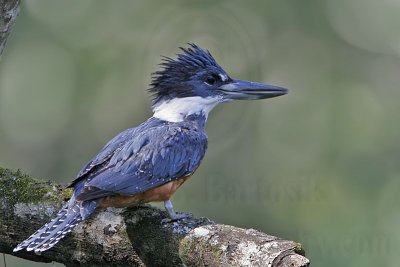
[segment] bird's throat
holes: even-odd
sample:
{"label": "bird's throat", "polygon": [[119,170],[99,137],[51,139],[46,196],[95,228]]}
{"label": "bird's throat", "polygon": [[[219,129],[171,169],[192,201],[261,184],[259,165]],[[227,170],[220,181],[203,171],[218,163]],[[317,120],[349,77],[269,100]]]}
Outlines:
{"label": "bird's throat", "polygon": [[195,114],[204,115],[206,119],[210,111],[219,103],[223,102],[221,98],[217,97],[205,97],[193,96],[195,97],[174,98],[176,99],[167,100],[160,103],[153,107],[154,114],[153,117],[163,120],[171,122],[179,122],[184,121],[186,117]]}

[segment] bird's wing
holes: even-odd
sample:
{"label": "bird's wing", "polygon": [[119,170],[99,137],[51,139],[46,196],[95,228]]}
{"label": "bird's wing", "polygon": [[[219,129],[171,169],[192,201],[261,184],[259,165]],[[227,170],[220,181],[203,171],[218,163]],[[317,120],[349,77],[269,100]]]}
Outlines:
{"label": "bird's wing", "polygon": [[92,175],[89,174],[82,187],[75,195],[78,200],[87,200],[116,194],[125,195],[132,195],[152,189],[174,180],[187,176],[195,171],[204,155],[207,145],[207,139],[204,134],[186,129],[181,127],[156,127],[144,132],[137,133],[135,137],[126,143],[121,147]]}
{"label": "bird's wing", "polygon": [[73,183],[80,178],[87,174],[91,171],[96,167],[102,164],[111,158],[128,140],[133,137],[136,130],[136,128],[130,128],[118,134],[105,145],[98,154],[85,165],[78,174],[75,181]]}

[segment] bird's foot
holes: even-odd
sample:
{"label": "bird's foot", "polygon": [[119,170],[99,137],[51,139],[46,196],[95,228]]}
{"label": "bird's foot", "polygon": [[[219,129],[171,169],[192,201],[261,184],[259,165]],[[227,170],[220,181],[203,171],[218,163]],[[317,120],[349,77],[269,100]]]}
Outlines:
{"label": "bird's foot", "polygon": [[160,223],[165,224],[173,222],[184,219],[192,218],[193,216],[193,214],[191,213],[175,213],[174,215],[169,217],[170,218],[165,218],[160,221],[162,222]]}

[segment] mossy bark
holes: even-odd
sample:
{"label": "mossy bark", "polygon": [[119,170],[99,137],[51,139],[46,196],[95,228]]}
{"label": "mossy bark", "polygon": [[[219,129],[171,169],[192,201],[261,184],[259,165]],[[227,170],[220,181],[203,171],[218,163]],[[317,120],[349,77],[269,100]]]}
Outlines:
{"label": "mossy bark", "polygon": [[251,229],[243,229],[232,226],[217,224],[206,218],[194,218],[166,224],[161,224],[161,220],[167,216],[166,212],[148,205],[144,205],[123,209],[110,208],[97,212],[88,220],[77,226],[74,231],[52,249],[39,255],[29,252],[21,252],[13,253],[12,249],[20,242],[53,217],[66,199],[70,196],[71,192],[54,183],[37,180],[19,171],[15,172],[0,168],[0,252],[35,261],[48,262],[54,261],[62,263],[68,266],[308,266],[308,260],[302,254],[301,246],[297,242],[283,240]]}

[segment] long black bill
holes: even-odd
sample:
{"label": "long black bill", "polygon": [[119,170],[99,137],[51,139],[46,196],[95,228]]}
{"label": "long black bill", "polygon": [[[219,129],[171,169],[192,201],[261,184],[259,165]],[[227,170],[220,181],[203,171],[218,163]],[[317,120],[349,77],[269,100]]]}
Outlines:
{"label": "long black bill", "polygon": [[280,96],[288,93],[288,89],[271,85],[253,82],[240,80],[233,80],[232,82],[222,85],[217,89],[225,94],[226,99],[239,100],[253,100],[269,98]]}

